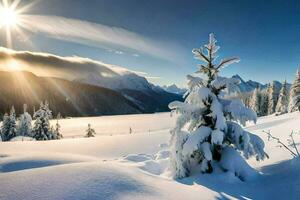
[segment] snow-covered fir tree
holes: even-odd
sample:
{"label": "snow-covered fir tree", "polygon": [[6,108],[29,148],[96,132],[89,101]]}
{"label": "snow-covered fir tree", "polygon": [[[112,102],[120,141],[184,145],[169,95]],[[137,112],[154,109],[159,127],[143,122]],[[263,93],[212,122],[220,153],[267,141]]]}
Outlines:
{"label": "snow-covered fir tree", "polygon": [[259,88],[256,88],[253,92],[251,97],[250,104],[250,108],[256,112],[258,116],[261,116],[260,108],[261,102],[261,93]]}
{"label": "snow-covered fir tree", "polygon": [[47,102],[43,103],[41,102],[39,110],[36,111],[33,116],[35,120],[34,125],[32,131],[32,136],[37,140],[49,140],[53,139],[53,133],[50,129],[50,123],[49,121],[52,117],[52,112],[49,108],[49,104]]}
{"label": "snow-covered fir tree", "polygon": [[63,136],[60,131],[61,126],[60,125],[58,121],[58,117],[55,125],[55,129],[54,127],[52,131],[53,135],[52,133],[53,137],[53,139],[59,139],[63,138]]}
{"label": "snow-covered fir tree", "polygon": [[1,130],[2,140],[4,141],[8,141],[14,137],[18,136],[17,135],[16,117],[14,106],[13,108],[12,106],[9,116],[6,112],[3,118],[3,120]]}
{"label": "snow-covered fir tree", "polygon": [[9,135],[9,139],[10,139],[17,136],[17,126],[16,119],[16,115],[15,110],[13,105],[10,111],[10,126]]}
{"label": "snow-covered fir tree", "polygon": [[202,60],[204,64],[200,64],[198,73],[204,76],[196,76],[188,75],[188,90],[186,94],[186,98],[184,102],[177,101],[170,103],[169,107],[180,114],[175,127],[171,132],[170,148],[171,154],[171,163],[170,167],[174,178],[182,178],[188,176],[194,167],[196,168],[200,165],[202,172],[212,172],[215,167],[219,166],[225,170],[229,170],[223,163],[229,163],[233,164],[237,155],[239,160],[244,159],[237,153],[231,153],[238,151],[242,153],[245,159],[255,155],[257,160],[262,160],[267,156],[264,150],[264,143],[259,137],[244,130],[238,123],[244,124],[250,120],[255,122],[257,117],[254,111],[244,106],[240,100],[236,99],[224,99],[222,95],[222,90],[226,88],[229,84],[238,83],[238,79],[221,77],[217,75],[221,69],[231,64],[240,61],[236,58],[232,58],[221,60],[218,64],[216,61],[218,48],[213,34],[209,34],[209,43],[201,48],[192,50],[196,59]]}
{"label": "snow-covered fir tree", "polygon": [[267,89],[268,95],[268,115],[270,115],[274,113],[275,111],[276,106],[278,98],[278,96],[276,94],[276,90],[274,82],[273,81],[271,85],[270,83]]}
{"label": "snow-covered fir tree", "polygon": [[23,114],[21,114],[18,125],[18,132],[17,130],[18,135],[23,136],[31,136],[29,137],[33,136],[31,134],[32,124],[31,126],[32,119],[31,115],[27,112],[27,106],[25,103],[23,106]]}
{"label": "snow-covered fir tree", "polygon": [[9,140],[10,124],[10,118],[8,114],[6,112],[3,117],[3,120],[1,129],[1,133],[2,141],[7,141]]}
{"label": "snow-covered fir tree", "polygon": [[289,105],[289,112],[300,111],[300,70],[298,69],[296,74],[296,78],[292,85],[290,90]]}
{"label": "snow-covered fir tree", "polygon": [[288,112],[288,104],[289,92],[287,86],[286,79],[282,85],[282,88],[281,88],[278,100],[275,111],[279,114],[283,114]]}
{"label": "snow-covered fir tree", "polygon": [[269,96],[267,92],[268,91],[261,91],[261,98],[260,111],[260,115],[263,116],[269,115],[268,114],[268,108],[269,104],[268,102]]}
{"label": "snow-covered fir tree", "polygon": [[94,137],[96,133],[94,129],[90,127],[92,126],[89,124],[88,125],[88,130],[87,128],[85,137]]}

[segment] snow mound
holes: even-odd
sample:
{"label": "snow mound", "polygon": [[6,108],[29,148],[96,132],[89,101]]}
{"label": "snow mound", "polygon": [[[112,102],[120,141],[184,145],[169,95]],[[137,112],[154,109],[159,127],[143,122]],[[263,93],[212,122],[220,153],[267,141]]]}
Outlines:
{"label": "snow mound", "polygon": [[232,173],[240,179],[240,180],[245,181],[252,180],[259,175],[258,172],[248,165],[248,164],[245,160],[236,150],[231,147],[225,147],[223,150],[222,157],[220,163],[220,167],[221,165],[222,169],[230,173]]}
{"label": "snow mound", "polygon": [[158,146],[162,149],[155,154],[130,154],[124,157],[123,160],[124,161],[130,162],[143,171],[149,174],[160,176],[160,175],[165,176],[168,174],[169,162],[170,162],[169,157],[170,159],[170,152],[167,148],[169,144],[163,143],[165,144],[161,144]]}
{"label": "snow mound", "polygon": [[160,160],[151,160],[144,162],[142,166],[138,167],[148,173],[155,175],[161,175],[165,174],[167,169],[169,165],[169,159],[164,159]]}
{"label": "snow mound", "polygon": [[34,138],[25,136],[17,136],[13,138],[9,141],[17,142],[15,141],[36,141]]}
{"label": "snow mound", "polygon": [[159,151],[156,155],[155,153],[155,156],[154,156],[156,160],[166,159],[170,157],[170,151],[168,150],[163,150]]}
{"label": "snow mound", "polygon": [[21,156],[23,157],[15,156],[11,156],[7,155],[6,157],[2,157],[0,161],[0,173],[15,172],[15,171],[28,170],[39,168],[42,168],[52,166],[82,162],[87,160],[85,159],[80,159],[76,158],[76,159],[69,156],[58,156],[60,155],[52,156],[40,156],[42,155],[36,156],[38,155],[30,156]]}
{"label": "snow mound", "polygon": [[151,159],[152,157],[152,155],[142,154],[130,154],[126,156],[125,155],[124,160],[135,162],[143,162]]}
{"label": "snow mound", "polygon": [[[146,186],[142,181],[127,173],[126,170],[122,169],[111,164],[104,164],[93,162],[89,163],[77,163],[75,164],[54,166],[47,168],[40,168],[33,170],[28,170],[17,174],[18,178],[13,178],[17,175],[14,173],[8,173],[4,174],[0,177],[1,185],[1,191],[6,191],[1,193],[1,199],[10,200],[22,199],[25,200],[34,200],[43,199],[47,200],[58,199],[70,200],[77,199],[105,199],[109,200],[118,199],[141,199],[143,194],[147,196],[151,195],[151,188]],[[146,198],[149,199],[156,199],[154,198]]]}

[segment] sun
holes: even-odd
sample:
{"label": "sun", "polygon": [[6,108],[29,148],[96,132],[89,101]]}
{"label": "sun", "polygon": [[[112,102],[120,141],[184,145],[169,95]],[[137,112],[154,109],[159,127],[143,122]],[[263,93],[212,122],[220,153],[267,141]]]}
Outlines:
{"label": "sun", "polygon": [[1,7],[0,10],[0,27],[13,27],[18,25],[19,21],[19,16],[17,11],[11,7]]}
{"label": "sun", "polygon": [[33,4],[23,4],[22,8],[20,5],[21,0],[0,0],[0,35],[4,34],[6,38],[6,47],[8,48],[12,48],[13,44],[13,34],[20,36],[22,33],[20,28],[24,28],[23,18],[24,12]]}

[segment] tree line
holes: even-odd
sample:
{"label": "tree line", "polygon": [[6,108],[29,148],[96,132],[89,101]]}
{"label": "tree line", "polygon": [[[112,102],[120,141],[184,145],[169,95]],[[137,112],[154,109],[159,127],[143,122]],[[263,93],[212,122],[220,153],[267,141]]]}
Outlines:
{"label": "tree line", "polygon": [[274,114],[278,115],[283,114],[289,112],[300,111],[300,71],[298,70],[296,74],[296,78],[292,85],[290,89],[289,89],[286,81],[284,81],[279,92],[276,88],[275,82],[268,84],[267,88],[265,89],[258,87],[252,92],[243,94],[239,94],[230,98],[240,98],[246,106],[250,108],[256,112],[258,116],[264,116]]}
{"label": "tree line", "polygon": [[15,109],[13,105],[9,113],[4,113],[1,129],[1,135],[2,141],[8,141],[15,137],[20,136],[27,137],[31,137],[37,140],[44,140],[61,139],[62,135],[60,132],[60,126],[58,122],[59,114],[55,126],[50,126],[49,120],[52,119],[52,112],[49,108],[48,102],[41,102],[40,106],[38,110],[34,111],[33,118],[35,120],[32,126],[32,117],[27,111],[27,106],[25,103],[23,107],[23,112],[17,120]]}
{"label": "tree line", "polygon": [[[63,138],[63,136],[60,131],[61,126],[58,121],[61,118],[59,113],[56,118],[56,122],[54,126],[50,126],[50,121],[53,117],[52,112],[49,107],[49,103],[46,101],[40,103],[40,106],[38,110],[34,111],[33,117],[27,112],[27,106],[28,105],[24,104],[23,109],[23,113],[17,119],[14,106],[12,106],[9,113],[4,113],[0,134],[2,141],[9,141],[14,138],[18,136],[35,138],[33,139],[37,140],[55,140]],[[92,137],[96,134],[94,130],[89,123],[87,128],[85,137]],[[32,124],[33,118],[34,120],[33,125]]]}

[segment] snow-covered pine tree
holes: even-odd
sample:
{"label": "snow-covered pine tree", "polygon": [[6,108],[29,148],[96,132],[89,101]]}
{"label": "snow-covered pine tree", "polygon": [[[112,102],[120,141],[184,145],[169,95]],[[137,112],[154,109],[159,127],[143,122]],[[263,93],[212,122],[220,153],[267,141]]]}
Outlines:
{"label": "snow-covered pine tree", "polygon": [[35,120],[34,125],[32,132],[33,137],[37,140],[49,140],[53,139],[53,134],[51,130],[50,132],[50,123],[49,121],[52,117],[52,112],[49,108],[49,104],[47,102],[43,103],[41,102],[39,110],[36,111],[33,116]]}
{"label": "snow-covered pine tree", "polygon": [[7,141],[9,140],[10,124],[10,117],[6,112],[3,117],[3,120],[1,129],[1,133],[2,141]]}
{"label": "snow-covered pine tree", "polygon": [[268,95],[267,91],[261,91],[261,97],[260,112],[261,116],[265,116],[268,115],[268,104],[269,106],[268,99]]}
{"label": "snow-covered pine tree", "polygon": [[23,114],[21,114],[18,125],[18,129],[17,131],[18,135],[23,136],[31,136],[29,137],[33,136],[31,134],[32,124],[31,126],[32,119],[31,115],[27,112],[27,106],[25,103],[23,106]]}
{"label": "snow-covered pine tree", "polygon": [[278,96],[276,94],[276,90],[274,82],[272,82],[267,89],[268,95],[268,115],[270,115],[274,113],[275,111],[276,106],[278,98]]}
{"label": "snow-covered pine tree", "polygon": [[256,88],[253,92],[251,97],[250,104],[250,108],[257,113],[258,116],[261,116],[260,108],[261,102],[261,93],[259,88]]}
{"label": "snow-covered pine tree", "polygon": [[13,138],[17,136],[16,116],[14,107],[13,105],[10,111],[10,115],[6,114],[5,114],[3,119],[2,128],[1,132],[3,141],[8,141]]}
{"label": "snow-covered pine tree", "polygon": [[282,88],[281,88],[278,100],[275,111],[279,114],[283,114],[288,112],[288,102],[289,92],[287,86],[286,79],[282,85]]}
{"label": "snow-covered pine tree", "polygon": [[218,47],[213,34],[209,34],[209,43],[203,47],[192,51],[196,58],[205,63],[199,65],[200,69],[196,72],[206,76],[204,77],[188,75],[188,90],[186,94],[186,98],[184,102],[177,101],[170,103],[169,108],[180,113],[175,127],[171,132],[170,148],[171,154],[171,163],[170,167],[173,174],[174,178],[182,178],[188,176],[193,168],[200,165],[202,172],[212,172],[215,166],[220,166],[224,169],[230,170],[223,163],[229,163],[234,164],[234,157],[241,155],[232,152],[241,151],[246,159],[255,155],[257,160],[263,159],[267,156],[264,150],[264,143],[259,137],[244,130],[237,122],[239,122],[244,125],[249,120],[256,121],[256,113],[252,110],[244,106],[240,100],[236,99],[231,100],[222,98],[222,90],[226,88],[228,84],[238,83],[238,79],[228,78],[218,76],[219,71],[226,66],[239,61],[237,58],[232,58],[221,60],[220,63],[216,63]]}
{"label": "snow-covered pine tree", "polygon": [[296,74],[296,78],[291,87],[289,101],[289,112],[300,111],[300,70],[298,69]]}
{"label": "snow-covered pine tree", "polygon": [[53,130],[53,139],[59,139],[63,138],[63,136],[60,132],[60,129],[61,127],[58,121],[59,118],[58,117],[55,125],[55,128]]}
{"label": "snow-covered pine tree", "polygon": [[92,126],[89,124],[88,125],[88,129],[85,131],[87,132],[85,136],[86,137],[94,137],[95,135],[96,134],[94,129],[90,127]]}

